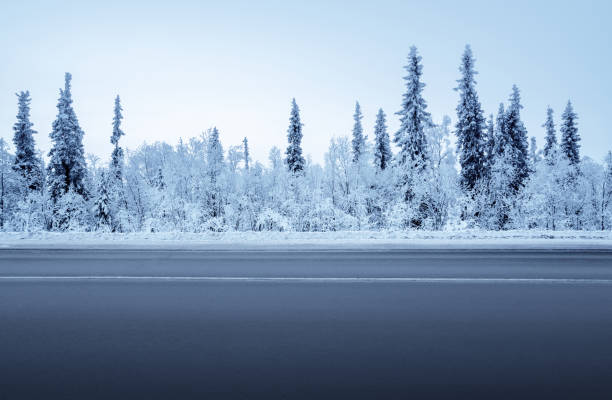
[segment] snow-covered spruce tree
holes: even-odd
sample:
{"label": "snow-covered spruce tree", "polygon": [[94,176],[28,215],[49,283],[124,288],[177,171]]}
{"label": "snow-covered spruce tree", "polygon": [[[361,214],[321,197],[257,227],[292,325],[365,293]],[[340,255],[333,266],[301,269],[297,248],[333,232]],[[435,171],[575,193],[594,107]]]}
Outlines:
{"label": "snow-covered spruce tree", "polygon": [[300,118],[300,111],[294,98],[292,101],[292,106],[290,116],[290,122],[288,130],[288,146],[286,152],[286,163],[290,172],[294,174],[301,174],[304,170],[305,164],[305,160],[302,154],[301,142],[302,140],[302,125]]}
{"label": "snow-covered spruce tree", "polygon": [[[72,192],[71,199],[76,195],[81,196],[85,202],[89,198],[89,193],[86,183],[87,170],[82,141],[83,132],[79,125],[76,115],[72,106],[71,83],[72,77],[70,73],[65,73],[65,86],[63,90],[60,89],[60,96],[57,107],[59,112],[53,124],[53,131],[49,134],[53,144],[49,153],[48,176],[50,198],[53,204],[57,205],[60,198],[70,191]],[[74,227],[81,225],[70,223],[70,212],[80,215],[84,214],[85,210],[78,210],[74,207],[78,207],[83,203],[79,201],[71,207],[64,207],[61,218],[53,223],[55,229],[63,229],[70,226]],[[58,209],[54,209],[54,215],[58,215]]]}
{"label": "snow-covered spruce tree", "polygon": [[485,161],[484,166],[485,174],[487,181],[490,176],[491,169],[494,162],[495,150],[495,135],[496,137],[494,117],[491,113],[487,122],[486,130]]}
{"label": "snow-covered spruce tree", "polygon": [[114,107],[113,128],[111,139],[111,144],[114,146],[111,158],[111,171],[113,179],[118,182],[122,182],[123,175],[122,172],[124,160],[124,154],[123,150],[119,145],[120,138],[125,135],[124,131],[121,128],[121,121],[123,117],[122,113],[123,109],[121,105],[119,94],[115,99]]}
{"label": "snow-covered spruce tree", "polygon": [[45,220],[46,210],[44,198],[44,168],[41,155],[36,152],[33,135],[37,132],[32,129],[33,125],[30,120],[30,100],[29,91],[17,93],[18,101],[18,107],[17,122],[13,125],[14,134],[13,141],[15,145],[15,156],[12,168],[15,173],[14,180],[14,197],[12,201],[12,214],[11,229],[21,231],[28,231],[40,229],[46,227]]}
{"label": "snow-covered spruce tree", "polygon": [[244,169],[249,172],[250,155],[247,137],[244,137],[243,142],[243,151],[244,165]]}
{"label": "snow-covered spruce tree", "polygon": [[475,77],[477,73],[474,69],[474,59],[471,48],[467,45],[463,54],[459,69],[462,75],[455,90],[460,93],[460,99],[457,109],[457,121],[456,126],[457,144],[461,169],[461,185],[466,192],[470,192],[485,175],[485,151],[486,141],[483,134],[485,122],[481,105],[475,88],[476,84]]}
{"label": "snow-covered spruce tree", "polygon": [[207,152],[208,171],[211,182],[212,183],[216,182],[222,170],[224,161],[224,155],[222,146],[220,141],[218,128],[214,127],[210,134],[208,143]]}
{"label": "snow-covered spruce tree", "polygon": [[117,95],[114,104],[114,113],[112,125],[113,127],[110,143],[114,146],[111,156],[110,169],[110,176],[107,177],[108,182],[103,183],[110,187],[110,202],[111,230],[114,232],[123,232],[129,222],[129,213],[127,213],[127,202],[123,180],[124,156],[124,151],[119,145],[119,139],[126,134],[121,128],[121,122],[123,118],[122,112],[123,110],[119,95]]}
{"label": "snow-covered spruce tree", "polygon": [[511,139],[506,128],[506,113],[504,104],[501,102],[498,108],[498,112],[496,117],[495,134],[495,142],[494,153],[496,156],[502,153],[506,147],[506,146],[511,145]]}
{"label": "snow-covered spruce tree", "polygon": [[579,150],[580,146],[578,142],[580,141],[580,137],[578,133],[577,122],[578,116],[574,111],[571,103],[569,100],[562,116],[562,123],[560,128],[561,134],[561,141],[560,148],[561,152],[569,161],[570,165],[577,166],[580,162]]}
{"label": "snow-covered spruce tree", "polygon": [[565,225],[570,229],[583,229],[584,216],[585,206],[589,206],[584,201],[584,193],[580,193],[581,186],[585,182],[585,178],[581,173],[581,162],[579,152],[580,145],[579,144],[580,138],[577,127],[577,116],[573,109],[571,102],[568,101],[567,105],[562,115],[562,120],[560,128],[561,138],[559,149],[560,156],[559,165],[566,173],[559,179],[561,190],[565,195],[563,207],[565,214]]}
{"label": "snow-covered spruce tree", "polygon": [[13,142],[15,146],[15,160],[13,168],[18,175],[22,183],[21,193],[26,197],[30,192],[37,191],[42,188],[42,172],[40,168],[40,160],[36,154],[35,145],[33,134],[37,133],[33,128],[33,124],[30,120],[30,104],[31,100],[29,91],[22,91],[17,94],[18,100],[18,106],[17,121],[13,127],[14,133]]}
{"label": "snow-covered spruce tree", "polygon": [[487,181],[479,181],[474,188],[474,201],[468,201],[469,214],[477,215],[476,221],[480,227],[488,229],[504,229],[510,220],[511,212],[515,201],[516,193],[511,184],[515,178],[514,151],[511,138],[507,129],[506,119],[507,115],[504,105],[500,103],[494,129],[493,146],[489,160],[489,175]]}
{"label": "snow-covered spruce tree", "polygon": [[354,122],[352,133],[352,142],[353,162],[358,163],[364,150],[365,146],[365,139],[363,133],[363,129],[361,121],[363,117],[360,105],[357,101],[355,107],[355,112],[353,116]]}
{"label": "snow-covered spruce tree", "polygon": [[111,200],[111,196],[109,192],[109,179],[113,180],[113,172],[109,178],[103,170],[99,175],[99,180],[94,208],[94,221],[98,230],[107,231],[112,230]]}
{"label": "snow-covered spruce tree", "polygon": [[513,152],[515,171],[515,178],[512,184],[513,189],[518,192],[524,186],[529,175],[530,169],[528,159],[527,131],[520,117],[520,111],[523,107],[520,102],[520,93],[517,86],[513,84],[512,93],[509,100],[510,104],[506,113],[505,120],[505,125],[504,129],[511,141]]}
{"label": "snow-covered spruce tree", "polygon": [[422,73],[421,56],[419,56],[416,47],[412,45],[408,58],[408,64],[404,67],[408,73],[403,79],[406,81],[406,91],[403,96],[402,107],[396,114],[400,116],[400,120],[401,124],[399,130],[395,133],[394,142],[398,145],[400,149],[397,155],[399,167],[404,170],[404,175],[409,174],[414,167],[424,168],[427,155],[425,150],[426,144],[425,129],[431,125],[431,116],[426,110],[427,106],[426,102],[422,96],[422,92],[425,84],[421,82]]}
{"label": "snow-covered spruce tree", "polygon": [[392,157],[389,135],[387,131],[386,120],[386,116],[382,108],[378,110],[374,131],[375,138],[374,155],[374,165],[376,170],[379,171],[385,170],[390,164]]}
{"label": "snow-covered spruce tree", "polygon": [[545,128],[545,144],[544,148],[543,153],[545,159],[549,164],[553,163],[555,159],[555,155],[557,151],[557,140],[553,116],[553,110],[550,106],[547,109],[547,117],[545,123],[541,126]]}
{"label": "snow-covered spruce tree", "polygon": [[86,197],[88,193],[85,186],[86,166],[82,141],[83,132],[79,125],[76,115],[72,106],[71,85],[71,73],[65,73],[65,88],[60,91],[60,97],[58,101],[58,114],[56,119],[53,123],[53,131],[49,134],[53,144],[49,154],[50,159],[48,167],[49,182],[51,198],[54,202],[71,188],[81,196]]}
{"label": "snow-covered spruce tree", "polygon": [[224,169],[224,152],[220,141],[218,128],[214,127],[210,132],[208,139],[207,152],[207,159],[208,191],[207,202],[208,214],[212,219],[209,223],[209,229],[214,230],[221,230],[222,222],[220,218],[223,214],[223,204],[224,206],[223,195],[224,191],[222,177]]}
{"label": "snow-covered spruce tree", "polygon": [[363,132],[362,120],[363,116],[359,102],[356,102],[354,116],[353,114],[354,122],[352,133],[351,146],[352,157],[351,158],[353,171],[351,172],[353,189],[348,197],[347,210],[350,215],[356,218],[357,224],[357,229],[361,230],[365,227],[369,218],[368,216],[372,214],[376,195],[374,187],[375,185],[375,168],[372,167],[372,160],[373,152],[367,136]]}
{"label": "snow-covered spruce tree", "polygon": [[393,217],[396,221],[403,212],[407,222],[406,226],[420,228],[427,213],[427,202],[417,196],[414,186],[416,177],[426,169],[428,165],[426,130],[433,125],[430,114],[426,111],[427,105],[422,95],[425,84],[421,82],[423,70],[420,57],[415,46],[411,46],[406,67],[405,68],[408,74],[403,78],[406,83],[406,91],[403,96],[401,110],[396,113],[400,118],[400,129],[395,133],[394,142],[399,146],[399,151],[396,155],[396,178],[402,198],[405,213],[398,208],[398,217]]}

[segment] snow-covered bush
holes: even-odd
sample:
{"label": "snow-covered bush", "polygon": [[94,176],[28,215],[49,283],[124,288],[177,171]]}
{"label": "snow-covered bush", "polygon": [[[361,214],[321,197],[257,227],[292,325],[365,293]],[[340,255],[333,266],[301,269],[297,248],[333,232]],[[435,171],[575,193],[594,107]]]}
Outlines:
{"label": "snow-covered bush", "polygon": [[52,209],[52,230],[59,231],[90,231],[94,225],[92,215],[90,212],[91,208],[85,200],[83,196],[71,189],[65,194],[58,198]]}
{"label": "snow-covered bush", "polygon": [[314,206],[308,208],[305,218],[305,223],[302,230],[320,232],[346,230],[359,230],[360,226],[358,218],[333,206],[330,199],[326,199],[321,202],[313,205]]}
{"label": "snow-covered bush", "polygon": [[286,217],[275,211],[266,207],[258,216],[255,225],[255,230],[260,231],[278,231],[280,232],[291,231],[291,226],[289,221]]}

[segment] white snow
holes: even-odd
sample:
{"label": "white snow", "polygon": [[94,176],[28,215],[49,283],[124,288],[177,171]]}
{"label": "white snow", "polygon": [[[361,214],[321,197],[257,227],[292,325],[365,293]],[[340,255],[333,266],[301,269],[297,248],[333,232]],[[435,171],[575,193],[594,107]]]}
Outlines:
{"label": "white snow", "polygon": [[425,249],[496,249],[500,248],[521,249],[549,249],[553,250],[574,249],[595,249],[612,250],[612,231],[541,231],[531,230],[497,231],[463,230],[459,231],[349,231],[327,232],[221,232],[193,233],[177,232],[147,233],[61,232],[0,232],[0,248],[126,248],[137,247],[156,248],[240,250],[244,249],[263,250],[287,249],[306,250],[326,249],[335,250],[358,250],[363,249],[378,250]]}

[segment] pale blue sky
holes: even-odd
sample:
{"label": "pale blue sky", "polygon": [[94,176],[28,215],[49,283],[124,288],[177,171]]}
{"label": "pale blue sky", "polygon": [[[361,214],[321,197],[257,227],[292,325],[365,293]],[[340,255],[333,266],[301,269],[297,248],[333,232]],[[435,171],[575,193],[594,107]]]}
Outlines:
{"label": "pale blue sky", "polygon": [[64,72],[72,72],[75,109],[85,132],[85,148],[107,160],[112,147],[109,142],[114,95],[121,94],[125,111],[123,144],[130,148],[160,139],[175,144],[179,137],[193,137],[214,124],[219,128],[225,149],[248,136],[254,158],[266,162],[268,150],[275,144],[284,149],[291,97],[295,97],[301,108],[304,125],[304,150],[320,163],[331,136],[350,134],[355,99],[363,105],[365,131],[371,136],[375,115],[380,106],[388,114],[391,133],[398,127],[397,116],[403,90],[403,68],[410,45],[416,45],[423,58],[425,87],[424,95],[437,122],[446,113],[454,120],[457,95],[452,89],[458,76],[458,65],[465,43],[470,43],[477,59],[478,91],[486,113],[495,112],[500,101],[506,101],[514,83],[521,88],[524,108],[523,116],[530,135],[542,142],[546,105],[555,109],[557,122],[568,99],[572,100],[578,114],[583,153],[600,160],[612,145],[612,129],[607,122],[612,111],[612,31],[609,20],[612,8],[609,1],[498,1],[436,1],[215,1],[0,1],[0,135],[10,141],[16,112],[15,91],[29,89],[32,95],[32,114],[38,146],[46,153],[50,145],[48,137]]}

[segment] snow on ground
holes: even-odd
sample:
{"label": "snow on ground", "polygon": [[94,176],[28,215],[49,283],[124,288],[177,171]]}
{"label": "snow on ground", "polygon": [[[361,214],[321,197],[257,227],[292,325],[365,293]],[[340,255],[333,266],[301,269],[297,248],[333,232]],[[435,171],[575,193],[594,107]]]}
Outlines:
{"label": "snow on ground", "polygon": [[349,231],[327,232],[216,232],[196,233],[174,232],[144,233],[127,233],[123,234],[92,232],[0,232],[0,248],[128,248],[139,247],[190,249],[213,249],[228,250],[241,249],[268,250],[282,248],[309,249],[388,249],[392,250],[428,248],[441,249],[455,249],[468,248],[472,249],[507,248],[546,249],[582,249],[587,248],[612,250],[612,231],[546,231],[526,230],[502,231],[460,230],[462,231]]}

